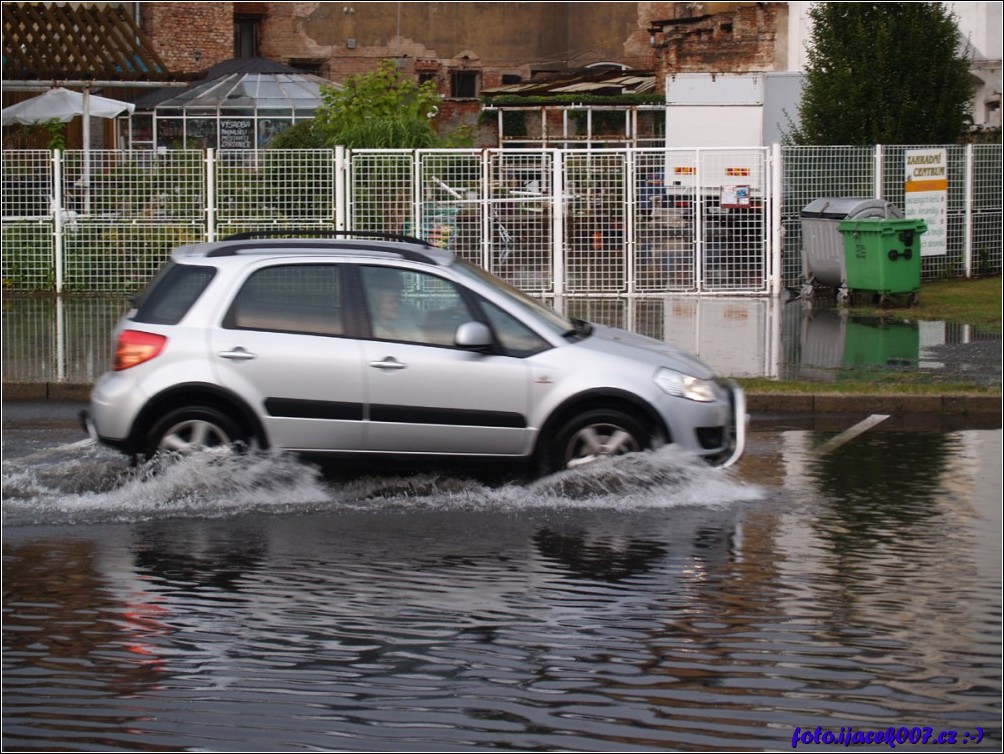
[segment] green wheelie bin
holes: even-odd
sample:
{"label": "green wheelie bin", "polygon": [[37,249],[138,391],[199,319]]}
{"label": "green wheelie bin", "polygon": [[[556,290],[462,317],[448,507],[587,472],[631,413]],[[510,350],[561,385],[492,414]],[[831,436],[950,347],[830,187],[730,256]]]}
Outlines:
{"label": "green wheelie bin", "polygon": [[838,222],[838,229],[843,239],[847,288],[852,292],[868,292],[878,297],[880,303],[885,304],[891,295],[907,295],[909,304],[915,304],[919,296],[921,267],[921,236],[927,229],[925,221],[917,219],[889,219],[868,218],[857,220],[843,220]]}

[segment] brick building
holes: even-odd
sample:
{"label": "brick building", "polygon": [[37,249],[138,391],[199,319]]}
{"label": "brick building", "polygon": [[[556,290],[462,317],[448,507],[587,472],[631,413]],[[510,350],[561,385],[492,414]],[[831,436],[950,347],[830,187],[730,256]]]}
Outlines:
{"label": "brick building", "polygon": [[[143,2],[34,5],[114,8],[134,19],[168,70],[178,78],[193,77],[228,59],[262,57],[335,82],[375,69],[381,60],[394,59],[401,74],[419,81],[433,81],[444,100],[439,119],[442,128],[478,122],[480,93],[518,83],[558,77],[590,68],[652,72],[656,93],[662,92],[667,74],[687,72],[799,71],[804,63],[804,47],[810,33],[805,21],[808,3],[780,2],[356,2]],[[974,106],[974,123],[999,121],[1000,38],[982,39],[980,29],[999,28],[1000,3],[960,3],[960,34],[983,52],[973,69],[983,86]]]}
{"label": "brick building", "polygon": [[626,69],[733,70],[779,70],[787,64],[784,47],[787,3],[567,2],[395,2],[137,2],[140,24],[171,69],[180,72],[203,70],[230,57],[265,57],[335,81],[373,70],[382,59],[394,58],[403,74],[435,82],[442,97],[473,100],[484,89],[607,63]]}
{"label": "brick building", "polygon": [[[230,57],[264,57],[340,83],[352,75],[373,71],[382,60],[394,59],[402,75],[421,82],[433,81],[444,100],[439,119],[439,128],[478,124],[480,93],[507,85],[556,77],[584,69],[666,71],[681,63],[702,70],[775,70],[780,35],[774,25],[786,20],[785,3],[561,2],[437,2],[425,3],[347,2],[146,2],[136,4],[142,27],[171,69],[182,73],[203,70]],[[656,75],[655,92],[660,91],[663,75]],[[478,142],[491,143],[495,138],[482,136]]]}

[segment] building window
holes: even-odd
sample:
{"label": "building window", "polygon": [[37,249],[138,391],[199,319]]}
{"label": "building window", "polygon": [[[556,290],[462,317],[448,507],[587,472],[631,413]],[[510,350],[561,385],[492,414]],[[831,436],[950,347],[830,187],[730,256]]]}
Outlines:
{"label": "building window", "polygon": [[520,83],[522,82],[522,76],[518,74],[502,74],[501,79],[501,85],[510,85]]}
{"label": "building window", "polygon": [[314,58],[289,58],[287,64],[301,72],[318,76],[323,78],[327,76],[328,70],[327,60]]}
{"label": "building window", "polygon": [[468,71],[453,71],[451,74],[451,85],[450,98],[467,99],[476,98],[477,94],[477,85],[478,75],[476,71]]}
{"label": "building window", "polygon": [[234,58],[251,58],[258,57],[259,51],[258,42],[259,38],[260,18],[256,16],[234,16]]}

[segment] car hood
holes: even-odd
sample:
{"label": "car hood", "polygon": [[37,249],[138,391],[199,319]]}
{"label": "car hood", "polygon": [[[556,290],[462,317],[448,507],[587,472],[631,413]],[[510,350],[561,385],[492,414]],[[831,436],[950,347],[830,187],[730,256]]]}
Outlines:
{"label": "car hood", "polygon": [[592,334],[576,344],[584,348],[595,350],[604,354],[645,361],[657,367],[669,367],[702,379],[709,379],[715,376],[713,370],[705,363],[685,350],[653,338],[629,332],[621,329],[593,323]]}

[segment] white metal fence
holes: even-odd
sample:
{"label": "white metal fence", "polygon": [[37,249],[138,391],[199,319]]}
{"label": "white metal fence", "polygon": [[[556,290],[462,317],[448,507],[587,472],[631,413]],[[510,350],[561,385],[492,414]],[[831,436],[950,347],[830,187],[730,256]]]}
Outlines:
{"label": "white metal fence", "polygon": [[[800,210],[819,196],[879,196],[903,206],[903,147],[781,147],[759,149],[596,149],[219,151],[92,151],[85,161],[82,151],[4,151],[2,170],[3,283],[5,291],[68,291],[118,293],[135,291],[158,269],[173,246],[249,230],[358,230],[408,234],[437,240],[531,293],[578,296],[646,296],[665,293],[768,295],[802,280]],[[949,239],[947,255],[923,258],[923,276],[984,274],[1001,271],[1001,151],[999,145],[949,146]]]}

